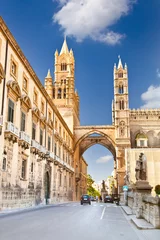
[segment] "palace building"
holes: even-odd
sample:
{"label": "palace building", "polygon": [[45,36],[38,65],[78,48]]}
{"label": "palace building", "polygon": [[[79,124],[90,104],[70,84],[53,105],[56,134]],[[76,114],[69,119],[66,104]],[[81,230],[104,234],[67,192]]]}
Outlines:
{"label": "palace building", "polygon": [[79,97],[75,87],[75,61],[72,49],[69,50],[65,38],[60,52],[55,51],[55,70],[54,75],[48,70],[44,86],[42,84],[11,33],[2,18],[0,18],[0,208],[30,206],[42,204],[66,201],[79,200],[81,195],[86,192],[87,164],[82,155],[89,147],[95,144],[100,144],[108,148],[113,155],[114,161],[114,177],[118,192],[121,192],[124,184],[130,184],[135,182],[135,168],[136,160],[142,151],[147,159],[147,179],[153,187],[160,182],[160,177],[159,173],[160,167],[160,110],[129,109],[128,76],[127,64],[123,67],[120,57],[118,66],[114,65],[114,99],[112,105],[112,125],[96,126],[81,126],[79,118]]}

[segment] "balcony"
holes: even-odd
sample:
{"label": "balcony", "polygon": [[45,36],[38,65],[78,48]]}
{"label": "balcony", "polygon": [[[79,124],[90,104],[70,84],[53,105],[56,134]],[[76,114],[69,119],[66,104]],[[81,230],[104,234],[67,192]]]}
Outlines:
{"label": "balcony", "polygon": [[53,158],[54,160],[55,156],[53,152],[49,152],[49,156],[52,160]]}
{"label": "balcony", "polygon": [[31,149],[32,153],[38,154],[40,150],[40,145],[37,141],[33,140],[31,142]]}
{"label": "balcony", "polygon": [[47,152],[47,149],[41,145],[39,145],[39,151],[38,155],[42,158],[47,158],[45,156]]}
{"label": "balcony", "polygon": [[19,129],[11,122],[6,122],[6,123],[5,138],[9,140],[10,141],[17,142],[17,141],[19,138]]}
{"label": "balcony", "polygon": [[21,131],[19,137],[19,145],[20,145],[26,149],[30,148],[29,147],[30,144],[31,146],[31,139],[29,135],[28,135],[23,131]]}

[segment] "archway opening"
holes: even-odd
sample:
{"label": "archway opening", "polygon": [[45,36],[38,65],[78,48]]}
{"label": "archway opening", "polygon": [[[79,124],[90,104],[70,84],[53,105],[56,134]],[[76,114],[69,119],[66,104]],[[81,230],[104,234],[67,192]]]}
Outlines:
{"label": "archway opening", "polygon": [[[84,182],[85,180],[82,176],[81,178],[80,191],[80,195],[84,194],[88,194],[94,198],[94,200],[99,197],[102,197],[102,201],[106,195],[113,195],[117,193],[116,179],[115,175],[114,166],[114,157],[112,153],[104,146],[100,144],[95,144],[91,146],[82,154],[81,161],[81,167],[82,175],[84,174],[85,164],[87,164],[87,187],[85,190],[85,186]],[[91,185],[90,183],[90,178],[94,181]]]}
{"label": "archway opening", "polygon": [[50,181],[48,170],[45,174],[45,194],[46,204],[50,203],[49,202],[50,194]]}

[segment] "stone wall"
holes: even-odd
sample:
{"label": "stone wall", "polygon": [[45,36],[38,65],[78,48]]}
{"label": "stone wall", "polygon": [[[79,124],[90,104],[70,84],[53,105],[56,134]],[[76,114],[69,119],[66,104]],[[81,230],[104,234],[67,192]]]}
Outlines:
{"label": "stone wall", "polygon": [[142,207],[141,211],[142,217],[150,223],[156,228],[160,228],[160,198],[158,197],[147,196],[143,196],[142,201]]}

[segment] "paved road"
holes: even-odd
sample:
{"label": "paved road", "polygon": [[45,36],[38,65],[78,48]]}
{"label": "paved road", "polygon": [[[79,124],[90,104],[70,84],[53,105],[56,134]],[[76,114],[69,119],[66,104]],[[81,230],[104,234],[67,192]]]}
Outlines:
{"label": "paved road", "polygon": [[34,211],[33,211],[0,217],[0,240],[46,240],[50,239],[65,240],[106,240],[104,239],[113,240],[149,240],[154,238],[147,238],[148,235],[144,236],[142,231],[136,229],[134,225],[131,224],[125,216],[121,208],[120,207],[110,203],[105,204],[103,203],[96,203],[94,202],[90,205],[84,205],[82,206],[78,203],[60,204],[60,205],[44,208]]}

